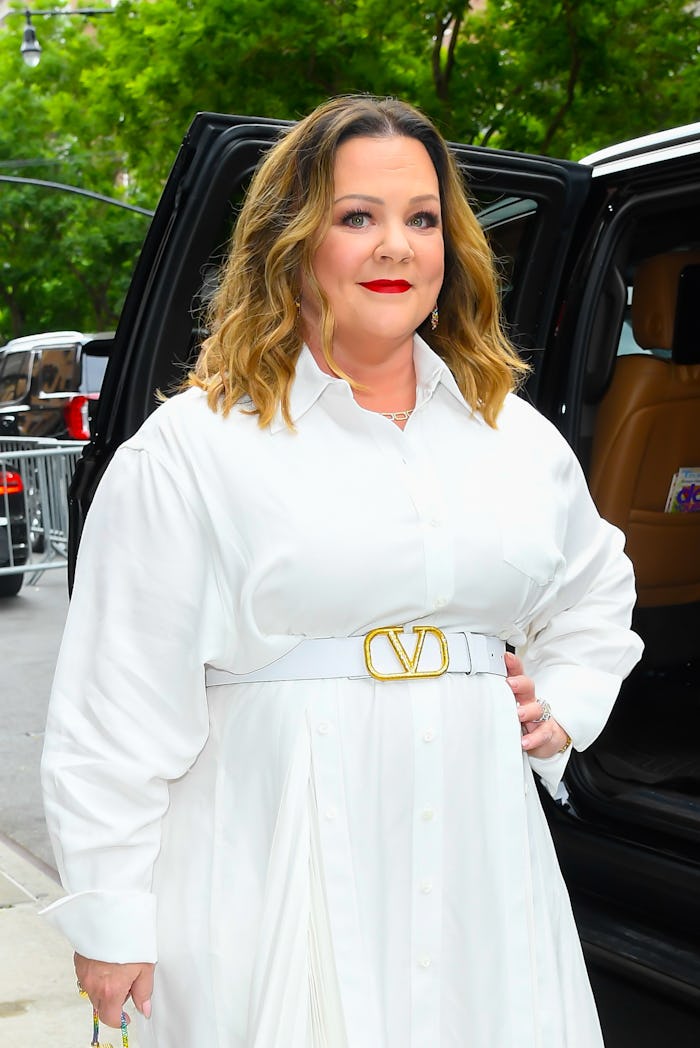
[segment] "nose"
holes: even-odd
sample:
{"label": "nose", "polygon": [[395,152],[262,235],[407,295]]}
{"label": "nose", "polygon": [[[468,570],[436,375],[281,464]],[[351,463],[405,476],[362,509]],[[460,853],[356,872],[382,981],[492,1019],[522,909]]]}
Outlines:
{"label": "nose", "polygon": [[382,228],[384,233],[377,246],[375,253],[382,259],[393,261],[407,261],[414,257],[414,252],[411,246],[406,227],[403,221],[386,222]]}

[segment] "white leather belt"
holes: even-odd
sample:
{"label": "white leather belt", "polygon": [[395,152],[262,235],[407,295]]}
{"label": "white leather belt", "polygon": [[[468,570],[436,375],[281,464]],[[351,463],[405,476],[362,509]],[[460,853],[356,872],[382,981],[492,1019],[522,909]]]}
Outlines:
{"label": "white leather belt", "polygon": [[290,651],[269,665],[249,673],[239,674],[211,667],[206,668],[206,687],[244,683],[370,677],[384,681],[420,679],[440,676],[446,672],[467,674],[488,673],[506,676],[505,661],[506,642],[496,637],[466,632],[445,632],[434,626],[413,626],[409,632],[400,626],[376,628],[363,637],[308,639],[302,641]]}

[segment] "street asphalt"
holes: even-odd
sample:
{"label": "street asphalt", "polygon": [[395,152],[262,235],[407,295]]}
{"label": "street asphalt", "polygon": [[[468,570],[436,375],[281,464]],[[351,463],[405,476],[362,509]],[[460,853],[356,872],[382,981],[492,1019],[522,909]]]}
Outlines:
{"label": "street asphalt", "polygon": [[68,596],[65,569],[44,572],[35,586],[26,582],[17,597],[0,599],[0,831],[47,864],[53,865],[54,861],[44,822],[38,775],[47,705],[55,663],[68,605]]}
{"label": "street asphalt", "polygon": [[[62,895],[44,822],[39,785],[39,768],[47,703],[68,602],[65,571],[45,572],[36,585],[25,584],[17,597],[0,600],[0,1045],[4,1048],[30,1048],[41,1045],[50,1048],[88,1048],[92,1037],[92,1015],[89,1003],[78,996],[70,946],[37,912]],[[101,1027],[101,1048],[121,1043],[121,1033]],[[134,1035],[129,1036],[130,1048],[139,1048]]]}

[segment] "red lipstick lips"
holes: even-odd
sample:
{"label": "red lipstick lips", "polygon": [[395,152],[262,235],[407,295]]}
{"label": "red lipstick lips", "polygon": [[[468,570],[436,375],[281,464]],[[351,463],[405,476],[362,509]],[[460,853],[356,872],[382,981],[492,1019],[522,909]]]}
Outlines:
{"label": "red lipstick lips", "polygon": [[381,279],[367,282],[361,282],[361,286],[376,293],[391,294],[400,294],[410,290],[412,285],[406,281],[402,280],[391,280]]}

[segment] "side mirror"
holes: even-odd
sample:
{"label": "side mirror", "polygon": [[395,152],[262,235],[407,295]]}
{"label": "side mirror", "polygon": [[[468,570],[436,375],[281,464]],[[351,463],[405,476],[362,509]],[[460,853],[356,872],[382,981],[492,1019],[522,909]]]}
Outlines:
{"label": "side mirror", "polygon": [[86,356],[107,358],[110,356],[114,341],[114,336],[111,334],[101,334],[87,340],[82,345],[82,353]]}

